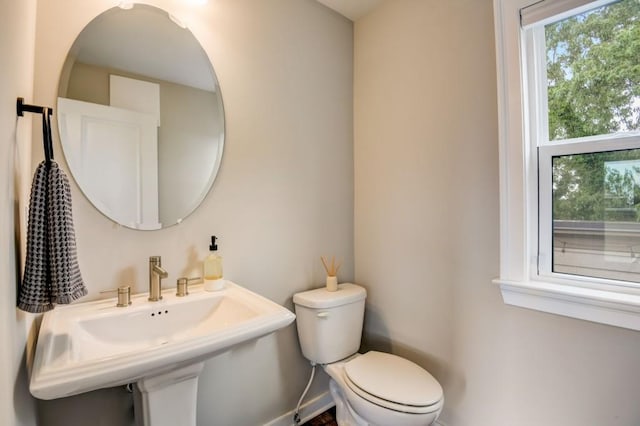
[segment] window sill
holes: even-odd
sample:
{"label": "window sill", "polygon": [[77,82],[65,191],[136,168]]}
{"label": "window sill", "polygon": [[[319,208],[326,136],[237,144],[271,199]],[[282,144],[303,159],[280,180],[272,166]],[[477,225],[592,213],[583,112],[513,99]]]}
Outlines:
{"label": "window sill", "polygon": [[511,305],[584,320],[626,328],[640,331],[640,295],[626,294],[614,292],[554,283],[534,281],[516,281],[500,279],[494,279],[494,283],[500,286],[504,303]]}

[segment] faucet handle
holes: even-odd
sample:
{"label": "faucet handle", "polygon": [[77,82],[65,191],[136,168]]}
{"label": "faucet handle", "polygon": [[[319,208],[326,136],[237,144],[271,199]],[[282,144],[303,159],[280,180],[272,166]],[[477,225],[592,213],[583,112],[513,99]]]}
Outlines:
{"label": "faucet handle", "polygon": [[202,279],[201,277],[197,277],[189,278],[185,277],[181,277],[177,279],[176,296],[181,297],[187,296],[189,294],[188,290],[188,286],[189,282],[191,282],[198,281]]}
{"label": "faucet handle", "polygon": [[116,289],[101,291],[100,290],[100,294],[110,293],[117,292],[117,302],[116,307],[127,307],[132,304],[131,299],[131,290],[130,286],[121,286]]}

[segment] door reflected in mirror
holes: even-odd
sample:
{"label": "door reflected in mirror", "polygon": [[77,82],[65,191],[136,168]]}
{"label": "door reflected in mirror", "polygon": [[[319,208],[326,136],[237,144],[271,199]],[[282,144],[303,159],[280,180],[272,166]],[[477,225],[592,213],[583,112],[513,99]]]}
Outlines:
{"label": "door reflected in mirror", "polygon": [[138,4],[127,10],[117,7],[107,10],[89,23],[79,35],[70,50],[64,65],[59,84],[57,115],[61,145],[71,173],[83,193],[100,212],[121,225],[134,229],[148,230],[159,229],[179,223],[199,206],[211,188],[220,165],[224,142],[224,113],[220,89],[212,65],[200,44],[189,30],[177,25],[168,13],[152,6]]}

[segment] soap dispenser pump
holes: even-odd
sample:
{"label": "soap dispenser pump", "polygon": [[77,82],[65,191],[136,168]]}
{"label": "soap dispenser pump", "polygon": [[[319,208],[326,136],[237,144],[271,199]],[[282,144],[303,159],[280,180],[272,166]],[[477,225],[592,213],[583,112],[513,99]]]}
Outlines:
{"label": "soap dispenser pump", "polygon": [[222,257],[216,253],[218,247],[216,243],[217,237],[215,236],[211,236],[211,243],[209,247],[210,253],[206,258],[203,265],[204,287],[205,291],[215,291],[224,289],[224,284],[222,266]]}

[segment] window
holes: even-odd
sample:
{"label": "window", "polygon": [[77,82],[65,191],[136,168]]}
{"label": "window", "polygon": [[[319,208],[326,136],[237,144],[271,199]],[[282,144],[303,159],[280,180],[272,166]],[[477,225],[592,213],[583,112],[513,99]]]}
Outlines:
{"label": "window", "polygon": [[607,1],[563,0],[545,0],[529,5],[532,0],[495,0],[500,117],[501,205],[501,277],[495,281],[501,286],[504,300],[510,304],[640,330],[640,62],[640,3],[636,0]]}
{"label": "window", "polygon": [[[640,225],[638,218],[640,203],[640,148],[627,150],[601,151],[552,156],[541,154],[541,161],[551,162],[551,179],[546,176],[540,176],[551,185],[551,224],[542,220],[540,234],[548,233],[544,239],[548,246],[540,248],[539,269],[549,275],[555,273],[640,283]],[[550,254],[548,262],[543,261],[545,251]],[[587,149],[593,146],[585,144]]]}

